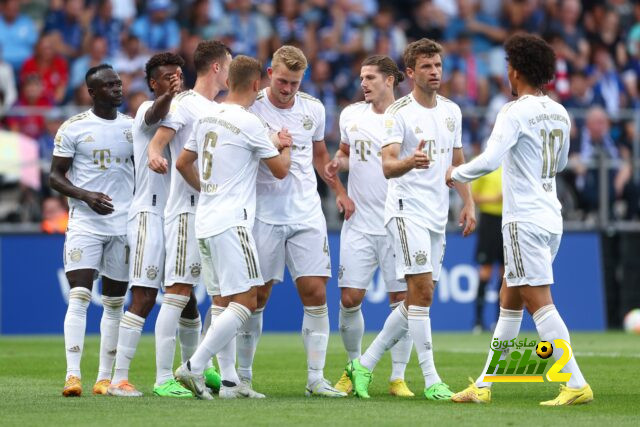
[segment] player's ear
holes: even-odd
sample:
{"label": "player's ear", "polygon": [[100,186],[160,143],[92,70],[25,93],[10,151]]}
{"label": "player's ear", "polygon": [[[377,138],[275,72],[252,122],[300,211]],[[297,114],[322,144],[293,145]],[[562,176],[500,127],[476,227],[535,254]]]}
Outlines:
{"label": "player's ear", "polygon": [[269,78],[271,78],[273,74],[273,69],[272,67],[268,67],[267,70],[267,74]]}
{"label": "player's ear", "polygon": [[260,86],[261,80],[259,76],[256,80],[254,80],[252,89],[253,89],[254,92],[259,92],[260,88]]}
{"label": "player's ear", "polygon": [[413,79],[414,75],[414,70],[411,68],[407,67],[406,70],[406,75],[411,79]]}

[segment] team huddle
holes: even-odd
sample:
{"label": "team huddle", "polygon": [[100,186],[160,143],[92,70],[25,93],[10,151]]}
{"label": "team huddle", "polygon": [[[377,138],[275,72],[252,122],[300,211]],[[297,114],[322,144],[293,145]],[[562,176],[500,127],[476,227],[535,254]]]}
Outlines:
{"label": "team huddle", "polygon": [[[134,119],[116,111],[123,101],[122,82],[109,64],[91,68],[85,76],[93,108],[66,121],[56,135],[50,186],[69,198],[70,212],[64,250],[64,269],[71,288],[64,326],[67,371],[63,396],[82,395],[80,364],[84,343],[86,315],[94,279],[102,275],[102,314],[99,371],[92,393],[132,397],[143,395],[129,381],[129,370],[146,320],[162,287],[163,300],[155,326],[156,378],[152,393],[161,397],[213,399],[213,392],[224,398],[265,398],[253,388],[253,363],[262,331],[262,317],[274,284],[283,281],[285,266],[289,269],[304,308],[302,336],[307,357],[307,396],[368,398],[373,369],[387,350],[391,353],[390,395],[414,397],[403,376],[414,347],[425,380],[425,399],[483,403],[491,401],[491,384],[483,375],[457,394],[437,374],[433,356],[430,308],[445,254],[449,188],[455,188],[463,201],[459,222],[466,237],[476,229],[475,208],[468,183],[503,165],[505,272],[500,297],[500,315],[493,338],[502,342],[518,336],[524,306],[532,316],[542,340],[569,339],[569,334],[551,299],[552,265],[562,234],[561,207],[556,195],[555,176],[568,162],[570,119],[565,109],[541,91],[553,77],[555,56],[549,46],[537,37],[518,35],[506,41],[508,77],[516,99],[501,109],[485,152],[466,164],[461,144],[462,118],[459,106],[440,95],[443,50],[439,44],[426,38],[409,44],[404,53],[405,73],[413,83],[413,92],[395,101],[394,88],[405,78],[394,61],[378,54],[363,60],[360,76],[364,100],[346,107],[340,115],[340,147],[332,160],[325,144],[325,109],[320,101],[298,90],[308,64],[303,52],[294,46],[283,46],[273,54],[267,88],[261,89],[261,62],[243,55],[234,56],[221,41],[201,41],[193,55],[197,76],[193,90],[183,90],[181,57],[171,53],[155,54],[146,65],[147,82],[156,99],[142,103]],[[316,173],[335,192],[336,204],[345,217],[341,235],[338,281],[341,292],[339,326],[349,361],[335,386],[324,375],[329,333],[326,287],[331,271],[326,224],[317,189]],[[377,267],[385,279],[391,311],[381,331],[363,353],[364,318],[360,306]],[[541,404],[562,405],[590,402],[594,396],[572,355],[564,370],[572,376],[556,398]],[[202,282],[213,301],[203,326],[192,289]],[[173,371],[177,335],[181,351],[181,365]],[[349,172],[348,189],[343,187],[337,173]],[[128,288],[133,300],[123,315],[123,305]],[[220,91],[228,91],[222,103],[214,101]]]}

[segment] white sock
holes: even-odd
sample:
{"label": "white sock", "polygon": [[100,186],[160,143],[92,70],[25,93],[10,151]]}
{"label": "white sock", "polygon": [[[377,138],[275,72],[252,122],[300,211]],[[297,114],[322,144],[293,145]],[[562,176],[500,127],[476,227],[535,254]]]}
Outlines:
{"label": "white sock", "polygon": [[66,379],[71,375],[81,377],[80,365],[84,344],[84,340],[86,328],[86,318],[87,310],[91,300],[91,291],[83,287],[75,287],[70,290],[68,306],[64,321],[64,332],[67,369]]}
{"label": "white sock", "polygon": [[239,330],[236,342],[238,362],[238,375],[252,381],[252,367],[257,346],[262,333],[263,317],[264,307],[255,310],[252,314],[249,319]]}
{"label": "white sock", "polygon": [[[237,341],[235,335],[229,343],[222,348],[216,355],[216,358],[218,363],[221,380],[228,381],[238,384],[240,382],[236,368],[236,345]],[[210,325],[214,323],[219,315],[223,313],[226,307],[216,306],[218,305],[212,305],[211,310],[211,318]],[[204,368],[206,369],[212,366],[211,358],[209,358],[207,366]]]}
{"label": "white sock", "polygon": [[195,319],[179,318],[178,337],[180,342],[181,354],[181,360],[183,364],[193,355],[199,343],[202,325],[200,315]]}
{"label": "white sock", "polygon": [[348,361],[359,358],[361,354],[362,339],[364,334],[364,320],[361,308],[361,304],[354,307],[348,308],[344,307],[340,301],[339,328],[344,346],[348,354]]}
{"label": "white sock", "polygon": [[[410,359],[413,342],[408,332],[390,349],[392,364],[392,370],[390,378],[390,381],[399,380],[397,379],[404,380],[404,376],[407,365]],[[396,310],[396,307],[402,304],[402,302],[390,304],[391,311]]]}
{"label": "white sock", "polygon": [[[547,341],[554,344],[554,339],[562,339],[570,344],[570,338],[568,330],[564,322],[553,304],[551,304],[540,308],[532,315],[539,335],[542,341]],[[574,354],[561,371],[572,373],[570,380],[566,383],[569,388],[582,388],[587,384],[581,372],[575,359]],[[553,355],[556,360],[561,357],[563,351],[554,345]]]}
{"label": "white sock", "polygon": [[319,306],[305,306],[302,327],[302,333],[305,350],[307,355],[308,373],[308,385],[312,384],[316,381],[324,378],[323,371],[325,363],[330,328],[329,324],[328,309],[326,304]]}
{"label": "white sock", "polygon": [[211,357],[221,351],[236,335],[239,328],[247,321],[251,314],[250,310],[244,306],[235,302],[231,302],[227,308],[212,323],[203,341],[189,361],[191,372],[201,375]]}
{"label": "white sock", "polygon": [[173,378],[173,365],[175,349],[176,334],[178,327],[178,321],[182,311],[191,297],[175,294],[164,294],[163,301],[156,321],[155,330],[156,364],[156,385],[161,385]]}
{"label": "white sock", "polygon": [[373,371],[385,352],[395,345],[400,339],[408,333],[408,315],[407,310],[404,304],[399,304],[399,306],[388,316],[382,329],[371,344],[360,358],[360,363],[366,368]]}
{"label": "white sock", "polygon": [[[509,341],[518,337],[523,315],[523,310],[516,310],[506,309],[501,307],[499,317],[493,335],[492,341],[497,340],[501,342],[506,340]],[[483,380],[493,357],[493,350],[490,349],[485,365],[482,372],[475,382],[476,386],[481,387],[491,387],[493,383],[491,382],[484,382]],[[508,348],[507,351],[502,351],[501,360],[506,358],[508,354]]]}
{"label": "white sock", "polygon": [[97,381],[107,379],[111,379],[113,367],[117,351],[118,337],[120,322],[123,316],[123,308],[125,297],[110,297],[102,295],[103,311],[100,326],[101,339],[100,344],[100,354],[99,367]]}
{"label": "white sock", "polygon": [[427,307],[412,305],[408,307],[408,318],[409,332],[415,345],[418,360],[422,370],[425,382],[425,389],[441,381],[435,367],[433,356],[431,327],[429,313],[430,309]]}
{"label": "white sock", "polygon": [[129,371],[131,362],[135,354],[139,341],[145,321],[145,318],[139,316],[127,311],[120,322],[114,375],[112,379],[112,384],[117,384],[123,380],[128,380]]}

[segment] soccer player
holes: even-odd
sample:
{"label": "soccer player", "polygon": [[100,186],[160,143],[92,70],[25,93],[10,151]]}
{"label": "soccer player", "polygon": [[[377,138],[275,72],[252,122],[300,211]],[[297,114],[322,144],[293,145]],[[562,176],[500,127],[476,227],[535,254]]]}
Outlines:
{"label": "soccer player", "polygon": [[[432,302],[435,285],[439,278],[445,249],[445,233],[449,204],[449,191],[442,181],[449,166],[465,163],[461,142],[461,110],[456,104],[437,94],[442,77],[442,47],[434,41],[424,38],[408,45],[404,53],[407,76],[415,83],[412,92],[387,108],[384,117],[384,137],[382,151],[382,166],[385,177],[389,179],[384,218],[388,235],[394,248],[396,278],[407,282],[407,297],[388,317],[382,330],[364,354],[347,365],[347,372],[353,383],[354,393],[361,398],[369,398],[368,390],[373,370],[385,351],[403,337],[408,331],[414,343],[425,382],[424,396],[430,400],[448,400],[453,394],[439,376],[434,366],[429,308]],[[469,235],[475,228],[475,208],[468,184],[460,184],[455,187],[464,201],[459,223],[464,226],[463,235]]]}
{"label": "soccer player", "polygon": [[[306,396],[346,397],[345,393],[334,389],[323,374],[329,335],[329,321],[326,300],[326,283],[331,274],[330,258],[325,219],[321,208],[314,168],[324,178],[324,167],[331,160],[324,141],[325,109],[320,101],[298,90],[308,62],[300,49],[285,44],[274,53],[271,67],[267,69],[270,85],[261,91],[251,109],[265,121],[273,131],[288,132],[292,138],[290,174],[283,180],[276,179],[263,164],[258,170],[256,220],[253,229],[265,286],[258,289],[258,308],[248,321],[240,330],[237,341],[238,373],[245,382],[251,383],[253,358],[262,327],[263,311],[274,283],[282,281],[286,263],[294,280],[304,308],[302,335],[307,356],[308,374]],[[348,219],[353,212],[353,205],[341,183],[337,180],[328,183],[337,194],[337,204]]]}
{"label": "soccer player", "polygon": [[[231,63],[229,70],[229,94],[214,117],[210,113],[196,121],[192,138],[186,145],[176,164],[180,172],[193,188],[200,188],[201,195],[196,212],[196,233],[202,258],[205,283],[210,294],[230,299],[228,306],[212,323],[203,341],[190,359],[176,370],[176,377],[201,399],[213,399],[204,385],[203,371],[211,357],[229,344],[257,307],[257,289],[264,284],[251,230],[256,209],[256,179],[260,162],[266,166],[274,178],[282,179],[287,175],[290,164],[290,147],[283,148],[281,155],[271,140],[265,124],[254,114],[247,110],[253,103],[260,90],[261,62],[240,54]],[[219,397],[226,398],[246,397],[263,398],[262,394],[255,392],[236,376],[234,380],[224,377]],[[199,157],[202,163],[198,173],[194,163]]]}
{"label": "soccer player", "polygon": [[[449,186],[462,182],[469,182],[503,166],[503,209],[502,232],[505,248],[505,274],[500,293],[500,313],[493,337],[501,341],[516,338],[519,332],[524,306],[532,316],[541,340],[553,343],[556,338],[570,342],[569,332],[553,303],[550,286],[553,282],[552,263],[560,245],[562,230],[561,206],[556,193],[555,175],[567,165],[570,136],[570,119],[564,107],[544,94],[544,86],[555,77],[555,56],[551,47],[538,37],[530,35],[515,35],[505,42],[509,83],[516,100],[505,105],[499,114],[485,151],[468,164],[448,171],[446,181]],[[554,399],[540,404],[547,406],[582,404],[593,400],[593,392],[585,380],[573,355],[563,369],[572,375],[566,385],[561,385],[559,395]],[[485,382],[484,377],[493,354],[490,354],[484,369],[477,380],[451,399],[456,402],[488,403],[491,399],[491,382]],[[560,351],[556,348],[553,356],[560,357]]]}
{"label": "soccer player", "polygon": [[[361,356],[361,346],[364,333],[364,321],[361,306],[367,288],[378,266],[380,267],[389,296],[390,306],[393,311],[406,297],[406,282],[396,279],[393,249],[389,243],[384,222],[384,209],[387,192],[387,181],[383,174],[381,159],[382,138],[384,134],[382,115],[394,101],[394,89],[404,78],[394,61],[387,56],[375,55],[364,60],[361,67],[360,79],[365,101],[352,104],[343,110],[340,117],[341,144],[333,160],[324,168],[327,179],[336,179],[337,171],[349,171],[348,194],[355,204],[356,210],[349,220],[344,221],[341,235],[339,279],[341,294],[339,324],[341,336],[350,361]],[[392,395],[407,397],[414,396],[404,381],[404,372],[409,359],[412,346],[411,338],[406,334],[391,348],[392,366],[389,390]],[[347,393],[351,392],[352,384],[345,372],[334,388]]]}
{"label": "soccer player", "polygon": [[[175,386],[172,368],[175,349],[175,338],[181,314],[189,302],[192,289],[199,282],[201,273],[201,263],[195,236],[195,213],[199,192],[193,189],[175,169],[175,163],[191,133],[193,124],[199,117],[217,109],[217,104],[214,100],[220,90],[225,90],[231,56],[229,48],[219,41],[203,41],[198,44],[194,54],[194,60],[197,76],[194,89],[182,92],[173,99],[168,114],[161,122],[149,145],[148,152],[149,167],[156,173],[165,174],[169,172],[169,164],[163,152],[168,144],[172,160],[169,195],[166,203],[164,231],[166,251],[165,274],[165,294],[155,327],[156,349],[156,379],[153,393],[165,396],[170,395]],[[198,314],[191,328],[193,330],[191,352],[198,346],[201,324]],[[210,365],[207,373],[209,377],[219,378]],[[183,350],[183,359],[188,359],[191,355]]]}
{"label": "soccer player", "polygon": [[116,111],[123,101],[121,79],[110,65],[102,64],[88,69],[85,79],[93,104],[91,109],[67,120],[60,128],[56,136],[50,176],[50,187],[69,197],[70,211],[64,249],[64,267],[70,287],[68,307],[64,322],[67,375],[62,395],[67,396],[80,396],[82,392],[80,365],[84,344],[87,311],[94,279],[101,274],[103,313],[100,326],[101,336],[98,378],[93,388],[93,394],[106,394],[110,381],[118,337],[118,329],[123,312],[124,296],[127,290],[128,278],[127,216],[133,193],[134,183],[132,155],[133,151],[131,129],[133,119]]}
{"label": "soccer player", "polygon": [[[163,224],[164,210],[169,189],[169,175],[156,173],[147,168],[147,148],[158,127],[160,120],[166,116],[174,96],[182,90],[182,68],[184,61],[180,56],[167,52],[153,55],[146,64],[146,78],[149,88],[156,97],[155,101],[145,101],[138,109],[132,128],[133,139],[134,161],[138,166],[135,171],[135,194],[129,212],[128,230],[127,237],[132,256],[129,265],[129,272],[132,301],[120,324],[114,374],[111,384],[108,389],[108,394],[127,397],[135,397],[143,395],[128,380],[129,367],[135,354],[145,320],[155,304],[157,295],[162,283],[164,267],[164,247]],[[174,381],[159,392],[169,391],[165,395],[176,397],[192,397],[191,392]]]}

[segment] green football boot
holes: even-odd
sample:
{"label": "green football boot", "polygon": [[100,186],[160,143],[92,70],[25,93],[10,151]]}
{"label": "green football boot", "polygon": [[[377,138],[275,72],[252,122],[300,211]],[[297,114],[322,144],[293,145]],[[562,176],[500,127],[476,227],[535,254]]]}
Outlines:
{"label": "green football boot", "polygon": [[448,385],[442,382],[434,384],[428,388],[424,389],[424,395],[426,399],[435,401],[450,400],[454,393],[450,390]]}
{"label": "green football boot", "polygon": [[345,370],[353,385],[353,392],[358,397],[366,399],[370,398],[368,391],[369,386],[373,378],[372,372],[360,364],[359,359],[355,359],[347,364]]}
{"label": "green football boot", "polygon": [[214,367],[206,368],[203,373],[205,381],[205,385],[216,393],[219,392],[221,385],[221,377]]}
{"label": "green football boot", "polygon": [[154,387],[153,391],[154,395],[162,397],[187,398],[192,398],[193,396],[192,392],[184,387],[179,382],[174,379],[170,379],[161,385]]}

